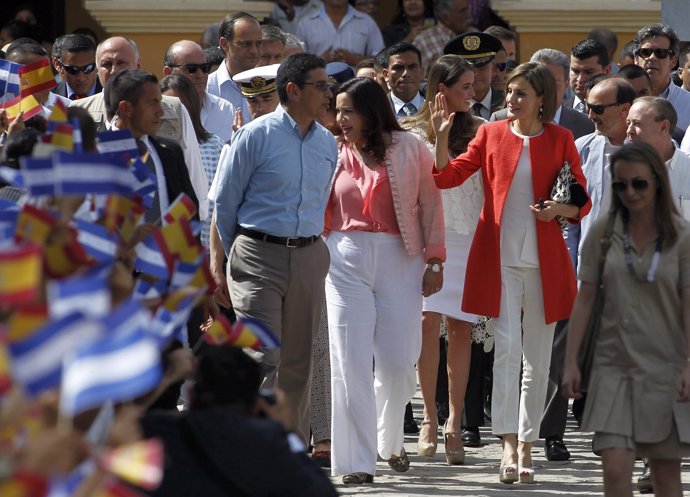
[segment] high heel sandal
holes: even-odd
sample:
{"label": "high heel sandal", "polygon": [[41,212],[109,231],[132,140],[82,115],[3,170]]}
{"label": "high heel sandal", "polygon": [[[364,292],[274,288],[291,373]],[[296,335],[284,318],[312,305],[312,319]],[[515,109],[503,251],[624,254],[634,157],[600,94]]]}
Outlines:
{"label": "high heel sandal", "polygon": [[534,471],[533,467],[519,466],[519,483],[530,484],[534,483]]}
{"label": "high heel sandal", "polygon": [[508,484],[512,484],[518,481],[518,465],[514,463],[512,464],[500,465],[499,475],[499,479],[501,483]]}
{"label": "high heel sandal", "polygon": [[445,447],[446,460],[448,465],[460,465],[464,464],[465,458],[465,451],[463,445],[457,450],[450,450],[448,447],[448,443],[451,436],[456,437],[462,444],[461,431],[459,428],[455,431],[448,429],[448,420],[444,425],[443,431]]}
{"label": "high heel sandal", "polygon": [[[428,457],[433,457],[436,453],[438,441],[437,439],[438,425],[437,421],[423,420],[421,424],[417,447],[417,455]],[[425,438],[431,438],[433,435],[433,442],[429,443],[422,440]]]}

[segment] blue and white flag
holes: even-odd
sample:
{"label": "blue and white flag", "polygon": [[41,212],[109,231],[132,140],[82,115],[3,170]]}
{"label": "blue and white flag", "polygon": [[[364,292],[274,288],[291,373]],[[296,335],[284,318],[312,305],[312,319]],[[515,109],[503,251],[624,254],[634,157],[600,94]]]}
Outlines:
{"label": "blue and white flag", "polygon": [[50,157],[34,158],[28,157],[22,157],[20,160],[21,171],[25,186],[28,190],[30,195],[36,196],[49,195],[56,195],[56,190],[57,174],[54,167],[53,159]]}
{"label": "blue and white flag", "polygon": [[23,177],[20,171],[11,167],[4,166],[0,166],[0,179],[11,185],[19,188],[23,188],[25,186]]}
{"label": "blue and white flag", "polygon": [[75,312],[81,313],[85,316],[96,319],[102,318],[110,313],[111,303],[111,297],[108,279],[110,271],[96,270],[84,276],[59,280],[48,281],[47,290],[49,313],[52,319],[58,319]]}
{"label": "blue and white flag", "polygon": [[190,285],[191,282],[201,265],[206,261],[202,254],[194,263],[187,263],[177,259],[174,264],[172,276],[170,280],[170,286],[172,289],[185,287]]}
{"label": "blue and white flag", "polygon": [[127,129],[99,132],[97,135],[97,149],[101,155],[113,156],[119,159],[132,160],[141,156],[137,147],[136,142],[132,135],[131,130]]}
{"label": "blue and white flag", "polygon": [[16,227],[19,216],[19,210],[13,210],[7,209],[5,210],[0,210],[0,240],[4,240],[8,239],[13,238],[16,230]]}
{"label": "blue and white flag", "polygon": [[77,219],[74,226],[78,229],[77,239],[91,257],[100,263],[111,263],[115,260],[118,248],[119,238],[116,233],[112,233],[104,226],[86,221]]}
{"label": "blue and white flag", "polygon": [[64,195],[103,194],[120,194],[125,196],[132,193],[132,173],[128,166],[125,162],[94,154],[72,154],[65,152],[58,152],[54,157],[55,168],[58,172],[58,184],[57,193]]}
{"label": "blue and white flag", "polygon": [[138,157],[132,164],[131,168],[134,178],[133,191],[142,197],[144,206],[148,208],[152,205],[157,189],[157,178]]}
{"label": "blue and white flag", "polygon": [[14,63],[4,59],[0,59],[0,97],[9,96],[1,100],[3,101],[10,100],[20,94],[20,87],[19,68],[23,65]]}
{"label": "blue and white flag", "polygon": [[151,282],[140,278],[136,280],[134,289],[132,294],[132,298],[138,301],[149,299],[154,299],[161,298],[166,293],[167,287],[167,281],[163,279],[159,279],[154,282]]}
{"label": "blue and white flag", "polygon": [[143,241],[135,246],[136,258],[134,264],[135,269],[154,277],[161,279],[166,279],[170,276],[167,265],[159,244],[152,233]]}
{"label": "blue and white flag", "polygon": [[73,313],[51,322],[34,332],[27,338],[19,342],[9,343],[8,349],[12,358],[12,370],[13,378],[27,390],[30,394],[34,395],[42,391],[56,387],[60,384],[63,357],[69,352],[94,340],[103,333],[104,327],[100,322],[86,318],[80,313]]}
{"label": "blue and white flag", "polygon": [[130,333],[109,334],[100,340],[82,347],[65,357],[60,396],[60,411],[63,415],[71,417],[85,410],[96,407],[109,400],[116,403],[131,400],[155,388],[162,377],[162,371],[159,346],[155,339],[140,329]]}
{"label": "blue and white flag", "polygon": [[128,334],[147,327],[151,321],[152,317],[151,312],[137,301],[133,299],[129,299],[122,303],[109,315],[102,320],[111,334]]}

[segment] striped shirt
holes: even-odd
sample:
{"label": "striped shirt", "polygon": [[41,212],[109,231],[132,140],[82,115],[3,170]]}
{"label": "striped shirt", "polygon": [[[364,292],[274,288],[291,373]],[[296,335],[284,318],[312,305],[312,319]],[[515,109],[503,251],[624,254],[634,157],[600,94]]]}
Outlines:
{"label": "striped shirt", "polygon": [[457,36],[454,31],[439,22],[434,26],[423,31],[413,39],[412,44],[418,48],[422,54],[422,62],[425,69],[425,74],[428,73],[429,68],[438,58],[442,56],[445,45],[451,40]]}
{"label": "striped shirt", "polygon": [[304,41],[308,53],[319,55],[330,49],[345,49],[357,55],[374,56],[384,48],[383,38],[375,21],[368,15],[358,11],[350,5],[345,16],[337,29],[323,7],[319,11],[304,18],[298,23],[296,35],[300,40]]}
{"label": "striped shirt", "polygon": [[[224,145],[223,139],[214,134],[205,142],[199,144],[202,163],[208,179],[208,187],[210,187],[215,175],[221,151]],[[209,216],[202,222],[201,237],[201,241],[208,254],[210,244],[210,235],[209,235],[211,220],[213,214],[215,203],[207,199],[209,210]]]}

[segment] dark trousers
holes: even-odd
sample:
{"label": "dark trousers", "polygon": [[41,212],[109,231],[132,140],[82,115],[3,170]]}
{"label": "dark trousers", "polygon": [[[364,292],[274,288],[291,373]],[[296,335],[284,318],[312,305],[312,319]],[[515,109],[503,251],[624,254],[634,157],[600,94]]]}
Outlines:
{"label": "dark trousers", "polygon": [[563,437],[565,432],[568,406],[568,399],[561,392],[561,382],[563,374],[565,353],[567,337],[567,333],[566,326],[569,320],[563,320],[558,322],[555,329],[549,376],[549,383],[547,388],[546,405],[540,428],[540,438],[554,437],[556,436]]}
{"label": "dark trousers", "polygon": [[484,410],[485,404],[490,407],[492,375],[493,350],[488,353],[484,351],[484,344],[477,344],[473,343],[471,347],[471,361],[467,388],[464,403],[464,410],[463,415],[464,419],[463,426],[470,426],[472,427],[484,425]]}

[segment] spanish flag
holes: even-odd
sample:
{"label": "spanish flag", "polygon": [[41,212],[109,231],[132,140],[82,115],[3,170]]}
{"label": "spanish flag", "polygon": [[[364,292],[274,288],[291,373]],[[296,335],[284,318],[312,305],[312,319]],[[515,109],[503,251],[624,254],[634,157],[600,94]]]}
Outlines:
{"label": "spanish flag", "polygon": [[222,345],[228,343],[233,330],[233,328],[231,324],[223,314],[219,314],[215,319],[212,325],[206,330],[203,338],[208,343],[212,345]]}
{"label": "spanish flag", "polygon": [[100,458],[100,464],[102,468],[125,481],[138,486],[144,489],[151,490],[155,489],[159,486],[163,476],[163,457],[164,451],[162,442],[157,439],[147,439],[110,450]]}
{"label": "spanish flag", "polygon": [[47,275],[52,278],[63,278],[72,275],[83,266],[87,265],[91,265],[95,262],[89,258],[83,246],[79,243],[77,231],[71,227],[60,228],[66,230],[64,241],[57,243],[48,243],[44,248],[44,257],[45,261],[44,268]]}
{"label": "spanish flag", "polygon": [[19,67],[20,89],[21,97],[32,95],[45,90],[49,90],[57,86],[50,64],[49,58],[45,58],[37,62]]}
{"label": "spanish flag", "polygon": [[0,302],[5,306],[20,304],[35,299],[40,293],[42,266],[41,249],[33,244],[20,247],[12,246],[0,250]]}
{"label": "spanish flag", "polygon": [[180,193],[176,200],[173,202],[163,216],[163,220],[166,225],[183,219],[190,221],[195,214],[197,210],[195,205],[191,198],[184,193]]}
{"label": "spanish flag", "polygon": [[51,131],[42,137],[43,142],[52,145],[57,148],[69,152],[74,152],[73,126],[71,124],[63,123],[54,123]]}
{"label": "spanish flag", "polygon": [[13,122],[20,112],[24,112],[22,119],[26,120],[39,114],[44,109],[33,96],[30,95],[25,98],[18,96],[13,99],[1,104],[0,105],[0,109],[5,109],[9,122]]}
{"label": "spanish flag", "polygon": [[49,484],[47,479],[39,475],[26,472],[22,470],[18,470],[8,479],[0,483],[0,494],[4,497],[44,497],[48,492],[49,488]]}
{"label": "spanish flag", "polygon": [[68,123],[69,121],[67,113],[67,107],[62,101],[62,100],[57,99],[48,120],[48,129],[51,130],[53,124],[62,123]]}
{"label": "spanish flag", "polygon": [[109,195],[103,213],[102,222],[110,232],[114,232],[119,231],[120,235],[124,241],[129,241],[135,229],[139,224],[145,212],[144,207],[134,199],[129,198],[118,195]]}
{"label": "spanish flag", "polygon": [[179,219],[178,221],[167,224],[160,228],[160,233],[163,242],[161,246],[161,250],[171,273],[174,269],[174,261],[178,259],[188,263],[193,263],[197,261],[200,255],[204,253],[203,249],[197,239],[194,237],[190,223],[185,219]]}
{"label": "spanish flag", "polygon": [[18,217],[15,235],[15,239],[18,243],[25,241],[31,242],[43,246],[45,243],[53,228],[57,223],[57,219],[47,212],[27,203],[23,208]]}
{"label": "spanish flag", "polygon": [[24,340],[35,331],[47,323],[49,312],[46,302],[30,303],[21,306],[13,312],[7,324],[7,340],[10,342],[20,342]]}
{"label": "spanish flag", "polygon": [[10,362],[10,357],[5,345],[5,338],[0,334],[0,397],[8,391],[12,385]]}

